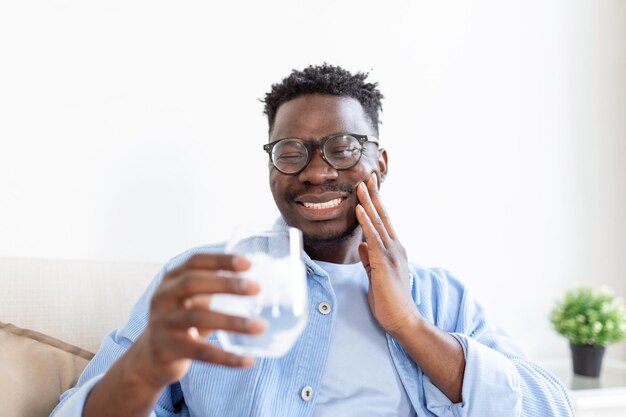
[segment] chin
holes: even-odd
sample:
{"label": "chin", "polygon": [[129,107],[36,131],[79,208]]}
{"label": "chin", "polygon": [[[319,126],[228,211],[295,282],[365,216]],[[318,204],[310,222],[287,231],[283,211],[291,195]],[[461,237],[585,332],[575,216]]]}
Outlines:
{"label": "chin", "polygon": [[356,235],[359,231],[358,227],[358,223],[355,218],[353,223],[349,227],[336,230],[331,230],[322,225],[316,228],[315,232],[302,229],[303,235],[304,245],[312,247],[327,246],[333,245],[350,239]]}

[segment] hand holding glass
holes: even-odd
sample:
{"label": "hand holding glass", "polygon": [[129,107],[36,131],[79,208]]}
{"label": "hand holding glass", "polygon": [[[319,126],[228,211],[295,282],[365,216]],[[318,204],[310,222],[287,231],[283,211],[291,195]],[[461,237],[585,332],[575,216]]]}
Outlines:
{"label": "hand holding glass", "polygon": [[243,355],[277,357],[284,355],[288,352],[306,326],[308,313],[308,301],[306,275],[302,255],[302,236],[299,230],[291,227],[277,230],[257,230],[250,228],[241,227],[236,229],[225,250],[228,253],[242,255],[251,262],[251,268],[237,276],[258,282],[261,291],[255,296],[242,296],[223,294],[213,295],[210,309],[228,314],[264,320],[269,324],[267,330],[259,335],[249,335],[221,330],[217,331],[217,336],[224,350]]}

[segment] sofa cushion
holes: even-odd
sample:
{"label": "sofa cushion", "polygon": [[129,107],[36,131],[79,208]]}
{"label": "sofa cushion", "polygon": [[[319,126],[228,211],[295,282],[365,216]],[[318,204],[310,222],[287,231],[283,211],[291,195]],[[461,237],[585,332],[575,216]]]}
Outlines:
{"label": "sofa cushion", "polygon": [[0,402],[2,408],[1,415],[16,417],[47,417],[58,402],[60,395],[75,384],[82,371],[93,356],[92,353],[41,333],[19,328],[13,325],[0,322]]}
{"label": "sofa cushion", "polygon": [[34,330],[94,352],[98,349],[104,336],[126,322],[133,304],[144,291],[161,266],[157,264],[73,260],[15,258],[0,258],[0,287],[2,291],[0,306],[0,320],[20,327]]}

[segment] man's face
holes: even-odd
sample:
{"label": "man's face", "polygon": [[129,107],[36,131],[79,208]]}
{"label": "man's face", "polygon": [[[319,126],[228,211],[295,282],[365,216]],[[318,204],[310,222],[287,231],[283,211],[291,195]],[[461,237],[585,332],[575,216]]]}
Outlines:
{"label": "man's face", "polygon": [[[313,147],[313,154],[307,167],[297,175],[288,175],[278,172],[270,162],[270,188],[278,208],[287,223],[302,230],[306,242],[310,244],[335,242],[353,235],[358,225],[355,212],[357,202],[356,187],[359,183],[369,178],[371,172],[376,172],[380,183],[384,180],[387,168],[385,151],[368,142],[361,158],[355,166],[346,170],[337,170],[324,161],[318,147]],[[296,138],[306,141],[317,141],[332,134],[341,133],[350,133],[376,136],[361,105],[356,99],[329,95],[314,94],[301,96],[282,104],[277,111],[274,128],[270,136],[269,142],[285,138]]]}

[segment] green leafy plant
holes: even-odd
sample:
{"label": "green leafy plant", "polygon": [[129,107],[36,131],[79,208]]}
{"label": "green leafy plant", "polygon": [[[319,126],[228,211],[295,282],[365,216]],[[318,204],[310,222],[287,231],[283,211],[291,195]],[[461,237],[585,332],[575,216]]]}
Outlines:
{"label": "green leafy plant", "polygon": [[626,337],[626,312],[622,299],[615,297],[609,290],[597,291],[587,287],[582,287],[567,291],[564,300],[557,302],[550,316],[551,322],[557,332],[566,337],[572,344],[599,347],[622,340]]}

